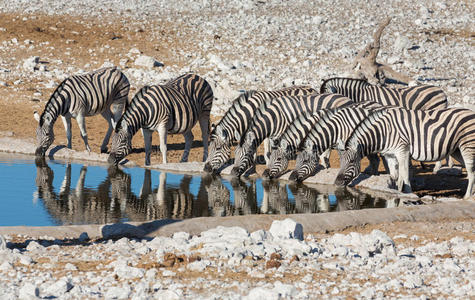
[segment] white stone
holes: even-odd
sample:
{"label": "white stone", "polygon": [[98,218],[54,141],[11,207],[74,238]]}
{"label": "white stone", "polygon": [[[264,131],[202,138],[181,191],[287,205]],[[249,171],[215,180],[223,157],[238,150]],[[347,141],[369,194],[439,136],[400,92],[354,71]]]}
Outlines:
{"label": "white stone", "polygon": [[46,290],[46,294],[58,297],[63,295],[73,288],[73,286],[68,279],[63,278],[50,285]]}
{"label": "white stone", "polygon": [[19,299],[37,299],[39,296],[39,288],[33,284],[29,283],[26,283],[20,288],[19,293]]}
{"label": "white stone", "polygon": [[195,261],[191,263],[188,264],[186,268],[189,270],[199,272],[205,271],[206,267],[210,265],[210,262],[206,260],[203,260],[199,261]]}
{"label": "white stone", "polygon": [[266,240],[267,238],[267,232],[264,230],[257,230],[259,231],[252,232],[250,235],[251,239],[252,239],[256,242],[260,242]]}
{"label": "white stone", "polygon": [[39,57],[37,56],[33,56],[24,60],[23,65],[22,65],[24,70],[31,72],[34,72],[39,62]]}
{"label": "white stone", "polygon": [[303,226],[300,224],[289,218],[282,221],[276,220],[271,224],[269,231],[275,239],[296,239],[303,240]]}
{"label": "white stone", "polygon": [[420,276],[415,274],[410,274],[412,275],[406,275],[402,281],[404,286],[404,287],[412,289],[421,287],[423,285],[423,281],[421,277]]}
{"label": "white stone", "polygon": [[28,246],[26,248],[27,251],[32,251],[39,250],[39,251],[44,249],[44,246],[43,246],[36,241],[30,241],[28,244]]}
{"label": "white stone", "polygon": [[162,63],[158,61],[154,58],[149,56],[144,55],[140,55],[135,59],[134,63],[136,66],[140,66],[145,67],[151,69],[155,67],[160,67],[164,66],[163,63]]}
{"label": "white stone", "polygon": [[261,287],[257,287],[253,289],[252,289],[247,296],[243,297],[244,300],[260,300],[264,299],[269,300],[277,300],[280,298],[279,293],[274,290],[269,289]]}
{"label": "white stone", "polygon": [[294,297],[297,293],[297,288],[296,290],[295,286],[288,284],[283,284],[282,282],[278,281],[277,280],[274,284],[274,291],[275,291],[283,298],[290,298]]}
{"label": "white stone", "polygon": [[154,299],[161,300],[177,300],[181,299],[181,295],[180,295],[174,291],[170,290],[159,290],[154,293]]}
{"label": "white stone", "polygon": [[121,287],[109,287],[106,293],[105,294],[105,299],[128,299],[130,295],[131,291],[131,288],[128,286],[125,286]]}

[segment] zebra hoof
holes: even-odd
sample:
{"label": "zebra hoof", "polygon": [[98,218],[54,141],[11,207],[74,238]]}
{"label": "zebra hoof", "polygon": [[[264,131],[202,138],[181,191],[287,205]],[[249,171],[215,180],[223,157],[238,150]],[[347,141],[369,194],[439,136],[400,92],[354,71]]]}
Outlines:
{"label": "zebra hoof", "polygon": [[108,149],[106,146],[105,148],[101,148],[100,152],[101,150],[101,154],[106,153],[108,153]]}

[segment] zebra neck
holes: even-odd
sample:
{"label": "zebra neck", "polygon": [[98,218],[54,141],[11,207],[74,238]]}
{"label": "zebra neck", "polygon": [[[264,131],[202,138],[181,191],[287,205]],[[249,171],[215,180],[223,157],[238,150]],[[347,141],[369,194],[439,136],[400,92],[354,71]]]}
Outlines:
{"label": "zebra neck", "polygon": [[50,124],[53,124],[60,115],[66,115],[69,110],[69,101],[67,101],[67,97],[60,92],[56,91],[53,94],[46,105],[43,113],[42,116],[43,122],[45,116],[48,115],[51,117]]}

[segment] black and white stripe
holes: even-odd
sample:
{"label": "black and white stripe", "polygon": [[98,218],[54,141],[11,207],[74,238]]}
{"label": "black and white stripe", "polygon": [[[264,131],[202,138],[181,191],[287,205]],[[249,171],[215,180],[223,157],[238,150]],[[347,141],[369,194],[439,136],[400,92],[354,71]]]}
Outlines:
{"label": "black and white stripe", "polygon": [[338,185],[347,185],[360,173],[360,161],[362,157],[372,153],[378,153],[394,156],[398,164],[397,186],[399,191],[410,191],[409,172],[409,164],[411,157],[415,160],[422,161],[438,161],[450,155],[459,161],[464,163],[467,171],[468,179],[468,185],[465,198],[471,198],[475,176],[474,168],[475,158],[475,112],[470,110],[457,108],[428,111],[413,111],[400,108],[392,108],[373,113],[357,126],[342,148],[341,163],[341,168],[335,182]]}
{"label": "black and white stripe", "polygon": [[234,100],[231,106],[224,116],[217,124],[212,126],[212,130],[210,136],[209,155],[204,167],[205,172],[216,172],[229,160],[231,152],[231,146],[233,142],[237,141],[236,132],[241,136],[247,130],[248,126],[254,115],[257,108],[265,101],[274,98],[284,96],[291,96],[306,95],[316,93],[314,89],[310,87],[300,86],[294,86],[274,91],[247,91]]}
{"label": "black and white stripe", "polygon": [[198,121],[201,128],[204,149],[203,160],[207,159],[209,119],[213,98],[213,92],[208,82],[199,76],[192,74],[185,74],[163,85],[146,86],[139,90],[127,106],[123,115],[119,121],[112,140],[112,148],[108,161],[116,165],[132,150],[131,141],[134,134],[141,128],[144,137],[145,147],[145,164],[150,165],[152,135],[153,131],[158,131],[160,138],[160,150],[162,154],[163,163],[167,163],[166,153],[167,149],[166,135],[181,133],[185,136],[185,149],[181,159],[182,163],[187,160],[193,140],[192,128]]}
{"label": "black and white stripe", "polygon": [[[317,95],[313,95],[275,98],[265,102],[258,109],[248,129],[241,139],[239,144],[235,152],[235,162],[232,174],[236,176],[240,176],[254,164],[254,157],[257,151],[257,147],[266,139],[274,139],[280,136],[293,121],[301,114],[307,112],[314,112],[322,109],[329,108],[342,107],[354,103],[349,98],[335,94],[329,94]],[[267,146],[265,156],[267,156]]]}
{"label": "black and white stripe", "polygon": [[399,88],[394,88],[372,85],[365,80],[348,78],[337,78],[339,77],[326,80],[321,84],[320,93],[335,93],[347,96],[355,102],[373,101],[381,104],[385,106],[399,106],[411,110],[422,110],[445,109],[448,104],[446,94],[438,87],[430,85],[420,85],[411,87]]}
{"label": "black and white stripe", "polygon": [[58,117],[61,116],[66,132],[68,149],[72,147],[71,138],[71,118],[75,118],[79,126],[82,138],[86,147],[87,151],[90,151],[85,124],[85,117],[101,114],[107,120],[109,127],[101,146],[101,152],[106,152],[111,133],[121,115],[127,100],[130,86],[127,78],[119,69],[113,67],[111,68],[105,68],[83,75],[74,75],[64,80],[56,89],[47,103],[41,117],[36,111],[34,115],[39,123],[39,125],[36,131],[37,143],[36,155],[43,156],[54,140],[53,126]]}
{"label": "black and white stripe", "polygon": [[[290,175],[289,179],[295,181],[303,181],[314,173],[317,169],[318,157],[328,157],[331,149],[334,148],[338,140],[346,141],[358,124],[373,111],[385,108],[379,104],[374,102],[365,102],[356,104],[335,110],[324,110],[318,113],[317,112],[318,120],[308,133],[298,149],[300,152],[297,156],[295,169]],[[369,169],[372,174],[376,173],[378,168],[379,160],[376,155],[369,157],[371,163]],[[291,141],[291,136],[285,139]]]}

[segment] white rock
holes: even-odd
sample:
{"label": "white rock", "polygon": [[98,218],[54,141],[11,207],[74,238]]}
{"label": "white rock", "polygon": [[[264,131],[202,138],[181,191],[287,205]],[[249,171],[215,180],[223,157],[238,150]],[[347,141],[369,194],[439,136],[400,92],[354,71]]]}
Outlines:
{"label": "white rock", "polygon": [[161,300],[177,300],[181,299],[181,295],[180,295],[174,291],[170,290],[159,290],[154,293],[154,299]]}
{"label": "white rock", "polygon": [[264,230],[257,230],[259,231],[252,232],[250,235],[251,239],[252,239],[256,242],[260,242],[266,240],[267,238],[267,232]]}
{"label": "white rock", "polygon": [[396,52],[400,52],[408,49],[410,45],[410,39],[405,36],[398,35],[394,43],[394,47]]}
{"label": "white rock", "polygon": [[125,286],[121,287],[109,287],[106,293],[105,294],[105,299],[128,299],[130,295],[131,291],[131,288],[128,286]]}
{"label": "white rock", "polygon": [[412,289],[421,287],[423,285],[423,281],[421,277],[420,276],[415,274],[410,274],[412,275],[406,275],[402,281],[404,286],[404,287]]}
{"label": "white rock", "polygon": [[174,233],[172,237],[173,239],[181,241],[184,240],[186,241],[190,239],[190,234],[186,232],[178,232]]}
{"label": "white rock", "polygon": [[39,57],[37,56],[33,56],[24,60],[23,65],[23,69],[30,72],[34,72],[37,67],[37,66],[39,62]]}
{"label": "white rock", "polygon": [[43,246],[36,241],[30,241],[28,244],[28,246],[26,248],[27,251],[33,251],[37,250],[40,251],[44,249],[44,246]]}
{"label": "white rock", "polygon": [[19,299],[37,299],[39,296],[39,288],[33,284],[29,283],[26,283],[20,288],[19,293]]}
{"label": "white rock", "polygon": [[303,240],[303,226],[300,224],[289,218],[282,221],[277,220],[273,221],[269,230],[273,237],[277,239],[296,239]]}
{"label": "white rock", "polygon": [[163,276],[166,277],[172,277],[176,275],[176,273],[170,270],[163,270],[162,273]]}
{"label": "white rock", "polygon": [[191,263],[188,264],[186,268],[189,270],[199,272],[203,272],[206,268],[206,267],[210,265],[210,262],[206,260],[202,260],[200,261],[195,261]]}
{"label": "white rock", "polygon": [[162,67],[164,66],[163,63],[162,63],[158,61],[154,58],[149,56],[144,55],[140,55],[135,59],[134,63],[136,66],[140,66],[145,67],[151,69],[155,67]]}
{"label": "white rock", "polygon": [[30,256],[26,255],[21,255],[19,259],[19,262],[24,265],[29,266],[29,265],[33,264],[33,260]]}
{"label": "white rock", "polygon": [[282,282],[278,281],[277,280],[274,284],[274,291],[275,291],[283,298],[290,298],[294,297],[297,293],[297,288],[296,290],[295,286],[288,284],[283,284]]}
{"label": "white rock", "polygon": [[280,298],[279,293],[274,290],[269,289],[261,287],[257,287],[257,288],[252,289],[247,296],[243,297],[244,300],[260,300],[264,299],[269,300],[277,300]]}
{"label": "white rock", "polygon": [[64,278],[63,278],[50,285],[46,290],[46,294],[58,297],[63,295],[69,291],[73,288],[73,286],[68,279]]}

